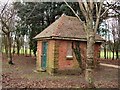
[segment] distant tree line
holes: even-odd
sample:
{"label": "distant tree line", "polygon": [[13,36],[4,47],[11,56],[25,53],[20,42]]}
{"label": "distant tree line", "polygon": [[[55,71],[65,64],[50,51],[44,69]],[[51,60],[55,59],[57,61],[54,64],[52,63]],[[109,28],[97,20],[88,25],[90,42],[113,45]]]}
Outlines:
{"label": "distant tree line", "polygon": [[[18,2],[14,2],[16,3],[9,4],[7,3],[3,5],[1,3],[1,6],[0,21],[2,25],[2,28],[1,28],[3,32],[2,35],[2,41],[3,41],[2,45],[3,49],[8,57],[8,61],[12,64],[12,54],[13,54],[17,53],[19,56],[21,50],[21,52],[25,55],[27,55],[28,46],[29,47],[29,51],[30,57],[33,52],[36,57],[37,43],[37,41],[32,38],[42,31],[48,26],[61,16],[63,13],[67,15],[74,16],[76,15],[74,13],[70,13],[72,12],[70,8],[63,2],[55,3],[57,2],[40,2],[42,3],[34,2],[22,2],[24,3]],[[105,45],[109,46],[110,50],[115,52],[117,56],[118,59],[119,57],[119,51],[118,51],[120,40],[115,38],[114,42],[111,42],[109,39],[106,44],[103,44],[104,50],[104,57],[107,58],[106,50],[106,46]],[[108,13],[107,13],[101,18],[100,18],[98,26],[97,33],[106,37],[108,37],[107,31],[109,31],[109,28],[102,28],[100,27],[104,20],[108,19],[106,18],[111,18],[111,17],[108,17]],[[75,2],[70,2],[68,3],[81,18],[83,20],[85,20],[85,18],[82,13],[79,7],[79,3]],[[119,6],[115,5],[112,7],[111,8],[116,12],[114,13],[119,13]],[[102,8],[102,12],[103,12],[105,8],[110,6],[109,2],[108,4],[104,4]],[[120,16],[116,14],[112,16],[112,19]],[[116,34],[116,29],[114,30],[112,28],[113,32],[112,30],[113,37],[117,35],[114,34],[114,31],[115,31]],[[95,16],[94,15],[93,19],[96,20]],[[120,19],[118,18],[118,22],[120,22]],[[112,27],[114,28],[115,26],[113,25]],[[119,26],[118,24],[118,30],[119,28],[120,24]],[[94,10],[94,14],[96,13]],[[115,59],[114,56],[113,59]],[[99,6],[99,3],[98,4]],[[120,35],[119,36],[120,38]]]}
{"label": "distant tree line", "polygon": [[[27,50],[28,48],[26,48],[26,44],[29,45],[29,53],[31,57],[31,53],[33,52],[36,57],[37,43],[37,41],[33,39],[36,35],[42,31],[48,26],[61,16],[64,13],[68,15],[75,16],[71,11],[66,5],[64,2],[57,3],[55,2],[43,2],[39,3],[35,2],[28,2],[20,3],[22,2],[17,2],[10,4],[8,2],[4,4],[1,3],[1,7],[0,20],[2,27],[2,42],[3,40],[2,47],[5,47],[3,48],[2,48],[5,52],[8,58],[9,64],[13,64],[12,61],[12,54],[16,53],[19,55],[21,49],[21,52],[25,55],[27,54]],[[78,3],[69,3],[76,11],[79,15],[80,9],[79,11]]]}
{"label": "distant tree line", "polygon": [[[116,59],[120,59],[120,4],[119,4],[120,2],[117,3],[117,4],[110,8],[112,10],[108,12],[107,18],[103,20],[104,24],[102,27],[103,22],[101,25],[100,23],[99,31],[98,33],[105,38],[106,41],[104,42],[102,46],[103,46],[103,50],[101,50],[105,52],[103,54],[105,59],[114,59],[112,60]],[[108,6],[112,4],[108,3],[104,6]]]}

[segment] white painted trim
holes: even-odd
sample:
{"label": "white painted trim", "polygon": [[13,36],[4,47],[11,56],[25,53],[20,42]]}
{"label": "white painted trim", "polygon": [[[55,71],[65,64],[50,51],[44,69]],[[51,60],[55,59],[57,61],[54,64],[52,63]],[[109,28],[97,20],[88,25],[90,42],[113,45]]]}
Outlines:
{"label": "white painted trim", "polygon": [[73,58],[73,56],[68,56],[68,55],[65,57],[69,58]]}

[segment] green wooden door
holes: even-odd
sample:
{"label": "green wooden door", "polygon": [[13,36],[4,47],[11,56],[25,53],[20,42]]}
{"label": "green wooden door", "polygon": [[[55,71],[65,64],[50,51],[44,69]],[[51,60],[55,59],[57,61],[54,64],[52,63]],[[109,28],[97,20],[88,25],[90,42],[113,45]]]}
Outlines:
{"label": "green wooden door", "polygon": [[47,58],[47,42],[43,42],[42,45],[42,61],[41,59],[42,63],[41,61],[41,66],[43,70],[46,70],[46,66]]}

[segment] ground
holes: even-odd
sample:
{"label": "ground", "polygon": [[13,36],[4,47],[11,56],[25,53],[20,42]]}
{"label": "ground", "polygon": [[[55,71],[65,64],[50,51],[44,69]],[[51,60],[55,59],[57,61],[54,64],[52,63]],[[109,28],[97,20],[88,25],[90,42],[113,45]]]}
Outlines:
{"label": "ground", "polygon": [[[22,55],[18,56],[16,54],[13,58],[13,63],[14,61],[15,65],[8,65],[7,60],[4,54],[2,57],[2,88],[86,88],[87,85],[86,84],[84,78],[84,74],[80,74],[79,72],[75,73],[60,73],[54,76],[52,76],[45,72],[35,72],[35,61],[36,61],[35,57],[26,57]],[[94,72],[95,82],[95,86],[98,88],[118,88],[118,69],[102,66],[98,67],[100,68],[94,70],[95,74]]]}

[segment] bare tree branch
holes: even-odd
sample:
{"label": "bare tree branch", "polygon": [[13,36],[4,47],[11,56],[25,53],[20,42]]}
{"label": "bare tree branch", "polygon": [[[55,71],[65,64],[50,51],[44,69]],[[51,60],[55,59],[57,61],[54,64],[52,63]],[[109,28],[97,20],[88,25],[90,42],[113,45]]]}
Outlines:
{"label": "bare tree branch", "polygon": [[37,5],[38,4],[36,4],[28,15],[28,17],[26,13],[25,17],[26,15],[27,17],[26,16],[24,22],[19,23],[18,26],[22,25],[22,24],[26,23],[27,20],[31,15],[34,11]]}
{"label": "bare tree branch", "polygon": [[72,11],[79,20],[82,24],[83,22],[78,15],[73,9],[66,1],[67,0],[63,0],[66,4]]}
{"label": "bare tree branch", "polygon": [[3,12],[5,10],[7,5],[8,5],[9,0],[8,0],[4,6],[1,11],[1,16]]}
{"label": "bare tree branch", "polygon": [[84,16],[87,17],[87,13],[84,7],[83,8],[83,4],[81,2],[83,1],[79,0],[81,1],[78,0],[80,8]]}
{"label": "bare tree branch", "polygon": [[25,18],[25,23],[26,21],[34,11],[37,5],[37,3],[29,14],[27,18]]}
{"label": "bare tree branch", "polygon": [[93,0],[89,0],[90,4],[90,8],[92,11],[94,7],[93,3]]}
{"label": "bare tree branch", "polygon": [[6,23],[6,21],[5,23],[2,17],[0,17],[2,26],[5,27],[7,27],[5,28],[9,30],[9,28]]}
{"label": "bare tree branch", "polygon": [[95,3],[96,7],[96,18],[98,14],[98,7],[97,2]]}
{"label": "bare tree branch", "polygon": [[2,27],[2,31],[6,36],[7,32],[5,30],[3,26]]}
{"label": "bare tree branch", "polygon": [[86,12],[87,14],[89,12],[90,8],[89,8],[86,0],[84,0],[82,3],[84,4]]}
{"label": "bare tree branch", "polygon": [[120,16],[120,12],[118,12],[118,11],[114,9],[116,13],[118,13]]}
{"label": "bare tree branch", "polygon": [[[100,3],[99,13],[98,11],[96,22],[94,32],[95,34],[97,32],[98,24],[99,26],[100,15],[103,3],[103,0],[101,0]],[[96,7],[98,7],[97,5]]]}
{"label": "bare tree branch", "polygon": [[115,2],[115,3],[111,5],[102,13],[100,17],[103,17],[106,12],[114,5],[118,2]]}
{"label": "bare tree branch", "polygon": [[8,0],[3,7],[0,14],[0,21],[2,26],[2,30],[6,35],[11,32],[11,26],[13,22],[13,18],[15,13],[13,8],[9,7],[7,7],[8,3],[9,0]]}

